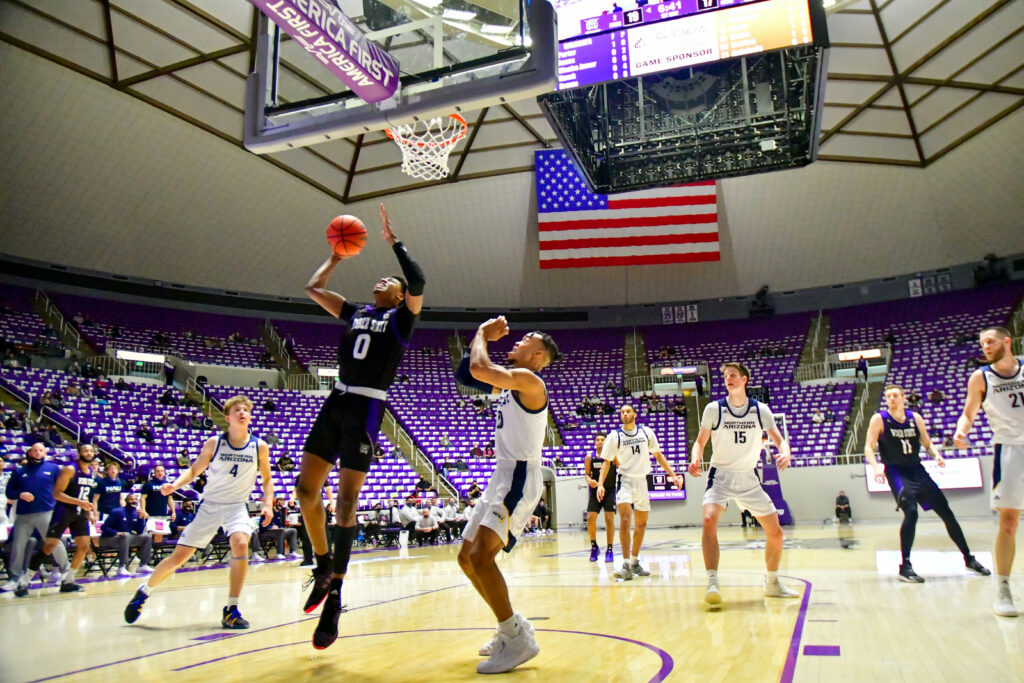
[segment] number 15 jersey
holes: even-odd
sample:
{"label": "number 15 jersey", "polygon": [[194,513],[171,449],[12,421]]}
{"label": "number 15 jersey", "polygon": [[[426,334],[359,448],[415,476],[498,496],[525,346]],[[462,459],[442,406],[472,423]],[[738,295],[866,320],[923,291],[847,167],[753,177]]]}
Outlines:
{"label": "number 15 jersey", "polygon": [[753,399],[748,399],[747,404],[738,408],[730,405],[726,397],[706,406],[703,412],[700,427],[711,430],[712,457],[710,463],[711,467],[724,470],[737,471],[750,471],[755,470],[763,449],[762,440],[763,433],[775,426],[774,417],[768,406]]}

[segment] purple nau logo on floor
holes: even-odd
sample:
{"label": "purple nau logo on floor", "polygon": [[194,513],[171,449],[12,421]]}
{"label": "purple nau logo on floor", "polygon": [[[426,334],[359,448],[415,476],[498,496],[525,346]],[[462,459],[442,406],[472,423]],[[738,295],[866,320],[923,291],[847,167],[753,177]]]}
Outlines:
{"label": "purple nau logo on floor", "polygon": [[362,99],[368,102],[378,102],[393,96],[398,86],[399,61],[371,41],[329,0],[249,0],[308,52],[335,74]]}
{"label": "purple nau logo on floor", "polygon": [[761,455],[763,467],[762,472],[762,487],[769,495],[778,513],[780,525],[791,525],[793,522],[791,514],[787,504],[782,495],[778,469],[773,458],[768,456],[764,450]]}

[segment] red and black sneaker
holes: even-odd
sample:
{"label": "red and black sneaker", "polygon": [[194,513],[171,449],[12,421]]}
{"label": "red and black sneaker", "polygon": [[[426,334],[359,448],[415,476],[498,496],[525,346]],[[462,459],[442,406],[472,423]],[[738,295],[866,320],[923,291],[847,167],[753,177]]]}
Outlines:
{"label": "red and black sneaker", "polygon": [[304,613],[309,614],[316,610],[327,597],[333,573],[329,566],[321,570],[318,566],[313,569],[309,578],[303,585],[303,591],[311,587],[310,594],[307,599],[303,609]]}
{"label": "red and black sneaker", "polygon": [[334,589],[329,592],[316,628],[312,637],[313,648],[320,650],[325,649],[334,643],[338,636],[338,621],[343,609],[339,589]]}

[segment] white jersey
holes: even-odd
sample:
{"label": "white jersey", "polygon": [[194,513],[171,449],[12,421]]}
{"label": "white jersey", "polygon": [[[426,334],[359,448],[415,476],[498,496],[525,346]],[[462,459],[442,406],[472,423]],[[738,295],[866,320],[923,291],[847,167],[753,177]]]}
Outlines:
{"label": "white jersey", "polygon": [[605,439],[601,454],[602,460],[613,460],[617,458],[619,463],[617,471],[620,476],[633,479],[646,477],[652,470],[651,461],[652,453],[661,451],[657,438],[653,431],[641,425],[636,425],[632,433],[619,429],[609,433]]}
{"label": "white jersey", "polygon": [[508,460],[524,461],[539,464],[547,427],[548,404],[535,411],[529,410],[522,406],[517,395],[513,391],[504,389],[495,401],[496,411],[495,452],[497,462]]}
{"label": "white jersey", "polygon": [[203,500],[218,503],[243,503],[248,501],[253,490],[259,469],[258,455],[260,446],[264,442],[251,434],[241,448],[235,448],[230,444],[226,433],[219,435],[212,459],[207,469],[208,482],[203,492]]}
{"label": "white jersey", "polygon": [[753,399],[749,399],[746,405],[738,409],[728,403],[727,398],[707,404],[703,412],[700,427],[711,430],[712,455],[710,466],[719,469],[737,471],[751,471],[755,469],[760,458],[763,447],[762,436],[767,430],[775,427],[774,417],[767,406]]}
{"label": "white jersey", "polygon": [[1024,362],[1019,358],[1016,372],[1008,377],[1000,376],[990,365],[982,368],[983,375],[986,385],[982,406],[986,413],[989,425],[993,433],[992,442],[996,444],[1019,445],[1024,443]]}

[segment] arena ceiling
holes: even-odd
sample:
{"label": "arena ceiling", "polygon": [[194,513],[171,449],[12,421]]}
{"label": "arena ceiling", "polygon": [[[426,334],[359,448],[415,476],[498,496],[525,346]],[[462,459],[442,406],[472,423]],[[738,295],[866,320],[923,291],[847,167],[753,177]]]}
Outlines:
{"label": "arena ceiling", "polygon": [[[930,165],[1024,105],[1024,3],[1014,0],[841,0],[831,4],[828,24],[832,42],[820,152],[822,160],[923,168]],[[255,9],[244,0],[1,0],[0,5],[0,40],[95,80],[233,144],[241,146],[245,78],[254,60]],[[401,173],[399,152],[381,131],[266,156],[262,158],[335,200],[350,203],[425,186]],[[532,172],[532,150],[557,142],[534,101],[522,101],[466,114],[472,128],[451,159],[451,181]],[[300,99],[328,92],[327,73],[285,50],[287,64],[280,84],[284,99]],[[391,48],[401,61],[401,44]]]}

